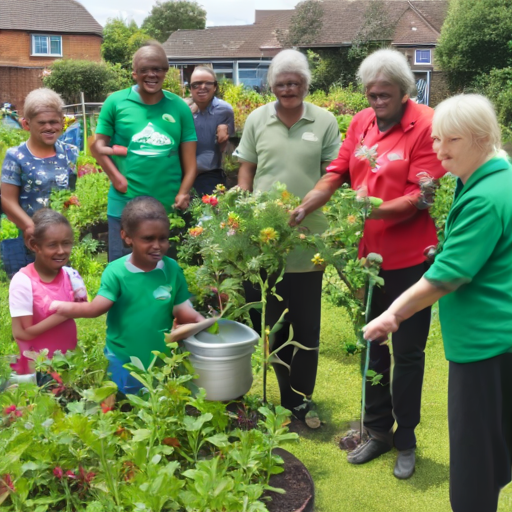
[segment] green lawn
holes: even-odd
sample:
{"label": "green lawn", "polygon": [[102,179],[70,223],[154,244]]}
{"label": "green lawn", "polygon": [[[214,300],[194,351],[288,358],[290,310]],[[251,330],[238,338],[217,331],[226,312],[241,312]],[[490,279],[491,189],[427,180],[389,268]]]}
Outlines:
{"label": "green lawn", "polygon": [[[342,341],[353,337],[348,317],[343,310],[324,302],[323,310],[319,373],[314,397],[321,417],[326,423],[321,429],[307,432],[296,445],[287,448],[303,461],[311,473],[316,486],[316,512],[449,512],[449,467],[447,413],[447,383],[448,365],[444,357],[442,342],[438,321],[434,320],[426,353],[426,370],[423,390],[422,419],[417,431],[418,444],[416,472],[410,480],[404,481],[397,480],[392,473],[396,456],[395,450],[365,465],[353,466],[346,461],[346,452],[342,452],[337,445],[339,440],[348,429],[348,422],[359,418],[361,380],[357,356],[345,356],[340,349]],[[499,512],[512,511],[512,490],[510,487],[502,493]],[[272,374],[270,398],[278,401],[277,384]],[[260,392],[260,383],[256,382],[253,390]]]}

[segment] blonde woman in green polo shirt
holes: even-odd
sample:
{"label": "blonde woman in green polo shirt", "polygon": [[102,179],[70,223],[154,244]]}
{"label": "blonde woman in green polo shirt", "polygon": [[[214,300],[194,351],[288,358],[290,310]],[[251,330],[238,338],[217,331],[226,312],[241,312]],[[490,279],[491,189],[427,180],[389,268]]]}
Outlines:
{"label": "blonde woman in green polo shirt", "polygon": [[[315,186],[327,164],[337,157],[340,145],[340,135],[336,120],[332,114],[303,100],[307,93],[311,78],[306,56],[294,50],[284,50],[274,58],[269,69],[267,80],[278,101],[263,106],[251,113],[246,122],[242,138],[236,154],[241,160],[238,185],[244,190],[267,191],[277,182],[286,184],[288,191],[302,198]],[[312,263],[313,252],[295,252],[289,255],[283,280],[277,284],[277,292],[284,300],[279,302],[273,295],[269,300],[267,324],[274,325],[286,307],[289,311],[286,318],[288,325],[282,328],[271,340],[272,348],[276,349],[288,339],[289,325],[293,327],[294,339],[306,347],[315,348],[319,345],[322,281],[323,271]],[[282,405],[291,410],[296,417],[304,419],[308,408],[301,408],[304,402],[304,395],[310,397],[314,390],[319,352],[299,350],[294,356],[292,347],[287,347],[280,352],[280,356],[290,367],[290,371],[282,365],[274,365],[279,384]],[[321,211],[310,214],[303,224],[313,233],[323,232],[328,227]],[[246,296],[248,301],[258,300],[259,291],[247,285]],[[257,314],[253,312],[253,325],[260,325]]]}
{"label": "blonde woman in green polo shirt", "polygon": [[395,332],[402,321],[438,300],[446,357],[449,362],[448,411],[450,442],[450,498],[454,512],[496,512],[500,489],[511,481],[512,414],[512,167],[509,160],[498,153],[500,145],[500,130],[493,107],[487,99],[478,95],[459,95],[444,101],[435,110],[432,132],[434,149],[444,168],[458,177],[453,203],[446,222],[445,241],[432,266],[419,281],[397,299],[388,310],[364,327],[365,338],[382,342],[390,332]]}

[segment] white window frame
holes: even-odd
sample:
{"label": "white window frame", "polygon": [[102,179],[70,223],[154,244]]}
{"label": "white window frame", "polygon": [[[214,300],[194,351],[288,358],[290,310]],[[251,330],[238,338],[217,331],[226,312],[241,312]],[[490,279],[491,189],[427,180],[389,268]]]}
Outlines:
{"label": "white window frame", "polygon": [[[52,57],[63,57],[62,49],[63,51],[62,44],[62,36],[58,35],[40,34],[31,34],[31,56]],[[47,38],[47,43],[48,53],[35,53],[35,37],[43,37]],[[60,53],[51,53],[51,37],[58,37],[60,40]]]}
{"label": "white window frame", "polygon": [[[431,65],[432,63],[432,50],[430,49],[415,49],[414,54],[414,59],[415,65]],[[425,52],[428,51],[429,53],[429,61],[427,62],[421,61],[420,63],[417,59],[418,52]]]}

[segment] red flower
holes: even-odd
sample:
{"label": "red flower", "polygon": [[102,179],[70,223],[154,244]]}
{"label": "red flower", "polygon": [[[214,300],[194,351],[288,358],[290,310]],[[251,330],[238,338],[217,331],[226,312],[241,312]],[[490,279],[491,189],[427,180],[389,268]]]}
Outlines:
{"label": "red flower", "polygon": [[79,470],[79,480],[84,483],[89,484],[93,479],[96,475],[94,472],[86,472],[80,465]]}
{"label": "red flower", "polygon": [[50,374],[52,378],[60,384],[63,384],[63,381],[60,375],[56,372],[51,372]]}
{"label": "red flower", "polygon": [[23,414],[23,412],[21,410],[17,409],[14,412],[15,416],[17,417],[21,417]]}
{"label": "red flower", "polygon": [[74,479],[76,480],[78,478],[76,474],[73,471],[69,470],[65,472],[65,474],[67,478]]}
{"label": "red flower", "polygon": [[9,406],[4,409],[4,414],[7,415],[8,415],[16,411],[17,409],[16,404],[15,406],[14,404]]}
{"label": "red flower", "polygon": [[108,405],[106,402],[102,402],[101,404],[101,408],[103,413],[106,413],[113,410],[113,406]]}
{"label": "red flower", "polygon": [[206,204],[210,204],[211,206],[215,206],[218,204],[218,200],[215,196],[211,195],[204,195],[202,198],[202,202]]}
{"label": "red flower", "polygon": [[56,467],[53,469],[53,473],[56,478],[61,479],[63,478],[64,474],[63,469],[60,467]]}
{"label": "red flower", "polygon": [[9,474],[5,474],[1,476],[0,477],[0,496],[11,491],[15,492],[15,489],[14,484],[10,475]]}

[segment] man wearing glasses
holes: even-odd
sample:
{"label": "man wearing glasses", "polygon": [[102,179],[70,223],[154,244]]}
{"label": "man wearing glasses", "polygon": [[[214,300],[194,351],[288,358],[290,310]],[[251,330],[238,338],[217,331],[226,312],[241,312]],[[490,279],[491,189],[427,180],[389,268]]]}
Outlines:
{"label": "man wearing glasses", "polygon": [[96,130],[96,139],[91,148],[91,152],[111,180],[107,210],[109,237],[109,262],[132,252],[124,246],[120,234],[120,220],[122,211],[127,202],[138,196],[151,196],[160,201],[169,213],[175,208],[186,210],[190,201],[189,193],[196,176],[196,134],[192,115],[186,103],[179,96],[161,89],[169,66],[163,46],[156,42],[151,42],[138,50],[133,57],[133,77],[137,84],[132,87],[116,92],[109,96],[102,107]]}
{"label": "man wearing glasses", "polygon": [[194,183],[194,187],[198,195],[212,194],[217,184],[225,184],[225,177],[222,168],[222,154],[225,149],[230,136],[234,134],[234,113],[230,104],[214,96],[217,89],[217,82],[215,72],[210,68],[197,66],[192,74],[190,82],[191,95],[198,110],[194,114],[194,121],[198,140],[196,153],[198,174]]}

